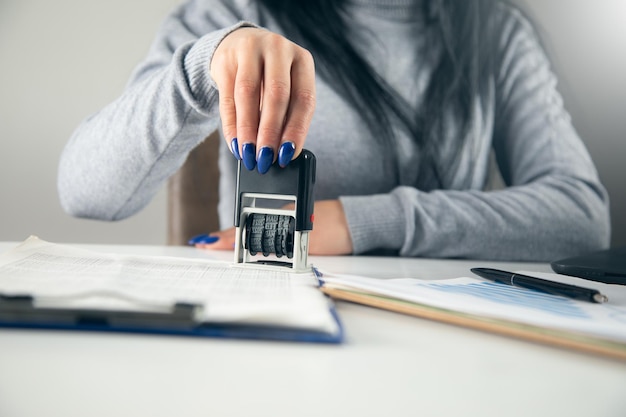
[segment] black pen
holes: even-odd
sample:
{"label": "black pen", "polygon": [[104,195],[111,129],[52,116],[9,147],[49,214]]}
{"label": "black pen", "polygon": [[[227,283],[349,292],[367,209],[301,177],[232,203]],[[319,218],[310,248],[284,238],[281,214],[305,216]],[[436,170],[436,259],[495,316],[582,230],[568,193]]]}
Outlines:
{"label": "black pen", "polygon": [[471,271],[475,274],[481,277],[489,280],[527,289],[529,289],[560,296],[597,303],[603,303],[609,300],[607,297],[596,290],[547,280],[500,270],[487,268],[472,268]]}

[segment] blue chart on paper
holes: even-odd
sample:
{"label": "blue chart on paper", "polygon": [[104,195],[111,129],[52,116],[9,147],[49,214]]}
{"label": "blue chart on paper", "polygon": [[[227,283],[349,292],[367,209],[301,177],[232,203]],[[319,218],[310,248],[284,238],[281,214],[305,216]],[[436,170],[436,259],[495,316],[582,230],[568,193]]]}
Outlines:
{"label": "blue chart on paper", "polygon": [[582,318],[589,318],[588,314],[581,309],[571,300],[561,297],[554,296],[536,291],[526,290],[503,284],[485,282],[460,285],[456,285],[432,283],[425,285],[429,288],[445,292],[470,295],[491,301],[508,305],[518,305],[527,308],[531,308],[559,316]]}

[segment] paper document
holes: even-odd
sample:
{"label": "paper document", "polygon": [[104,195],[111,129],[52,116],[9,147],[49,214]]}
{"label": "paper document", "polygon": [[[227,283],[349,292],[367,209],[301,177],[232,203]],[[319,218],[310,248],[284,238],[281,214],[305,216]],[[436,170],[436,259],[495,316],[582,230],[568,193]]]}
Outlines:
{"label": "paper document", "polygon": [[180,302],[204,305],[200,318],[203,322],[249,324],[289,327],[335,333],[338,325],[330,310],[330,301],[318,289],[319,284],[313,272],[296,274],[288,271],[276,271],[237,267],[229,263],[198,259],[105,254],[47,242],[31,237],[14,249],[0,256],[0,295],[29,295],[35,297],[36,305],[51,307],[72,307],[102,309],[148,310],[162,308]]}
{"label": "paper document", "polygon": [[[462,278],[434,281],[404,278],[382,280],[371,278],[323,273],[324,287],[357,292],[433,307],[459,313],[511,322],[549,330],[570,332],[582,336],[598,338],[613,342],[622,343],[626,350],[626,287],[593,282],[586,285],[599,290],[609,298],[608,303],[598,304],[571,299],[475,278]],[[568,281],[570,278],[544,273],[529,273],[525,274],[552,280]]]}

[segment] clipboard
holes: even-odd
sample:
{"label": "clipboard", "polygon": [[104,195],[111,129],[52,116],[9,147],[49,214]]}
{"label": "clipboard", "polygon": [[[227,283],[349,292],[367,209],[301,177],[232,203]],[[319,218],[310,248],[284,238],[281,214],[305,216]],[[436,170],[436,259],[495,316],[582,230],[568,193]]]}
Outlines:
{"label": "clipboard", "polygon": [[32,237],[10,251],[0,255],[0,328],[48,329],[134,333],[322,343],[342,343],[344,336],[343,327],[331,299],[321,292],[319,280],[314,273],[302,274],[237,267],[229,263],[204,259],[108,254],[51,243]]}
{"label": "clipboard", "polygon": [[25,295],[10,296],[0,295],[0,327],[9,328],[91,331],[152,334],[243,339],[291,341],[317,343],[342,343],[344,335],[343,327],[334,307],[329,310],[337,324],[338,332],[329,333],[285,327],[256,325],[208,323],[200,321],[197,313],[203,308],[199,304],[177,303],[165,311],[157,312],[151,311],[108,310],[75,308],[36,307],[33,297]]}

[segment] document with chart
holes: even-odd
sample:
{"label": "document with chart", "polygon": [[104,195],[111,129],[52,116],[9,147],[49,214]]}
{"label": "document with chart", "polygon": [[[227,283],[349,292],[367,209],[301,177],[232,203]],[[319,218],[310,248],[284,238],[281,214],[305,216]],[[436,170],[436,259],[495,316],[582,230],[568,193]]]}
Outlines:
{"label": "document with chart", "polygon": [[[626,287],[599,283],[588,284],[608,295],[608,302],[601,304],[580,301],[485,280],[467,277],[434,281],[409,278],[379,279],[358,276],[336,275],[324,272],[322,278],[324,291],[332,297],[427,318],[562,346],[626,359]],[[546,279],[581,283],[575,278],[543,273],[531,273]]]}

